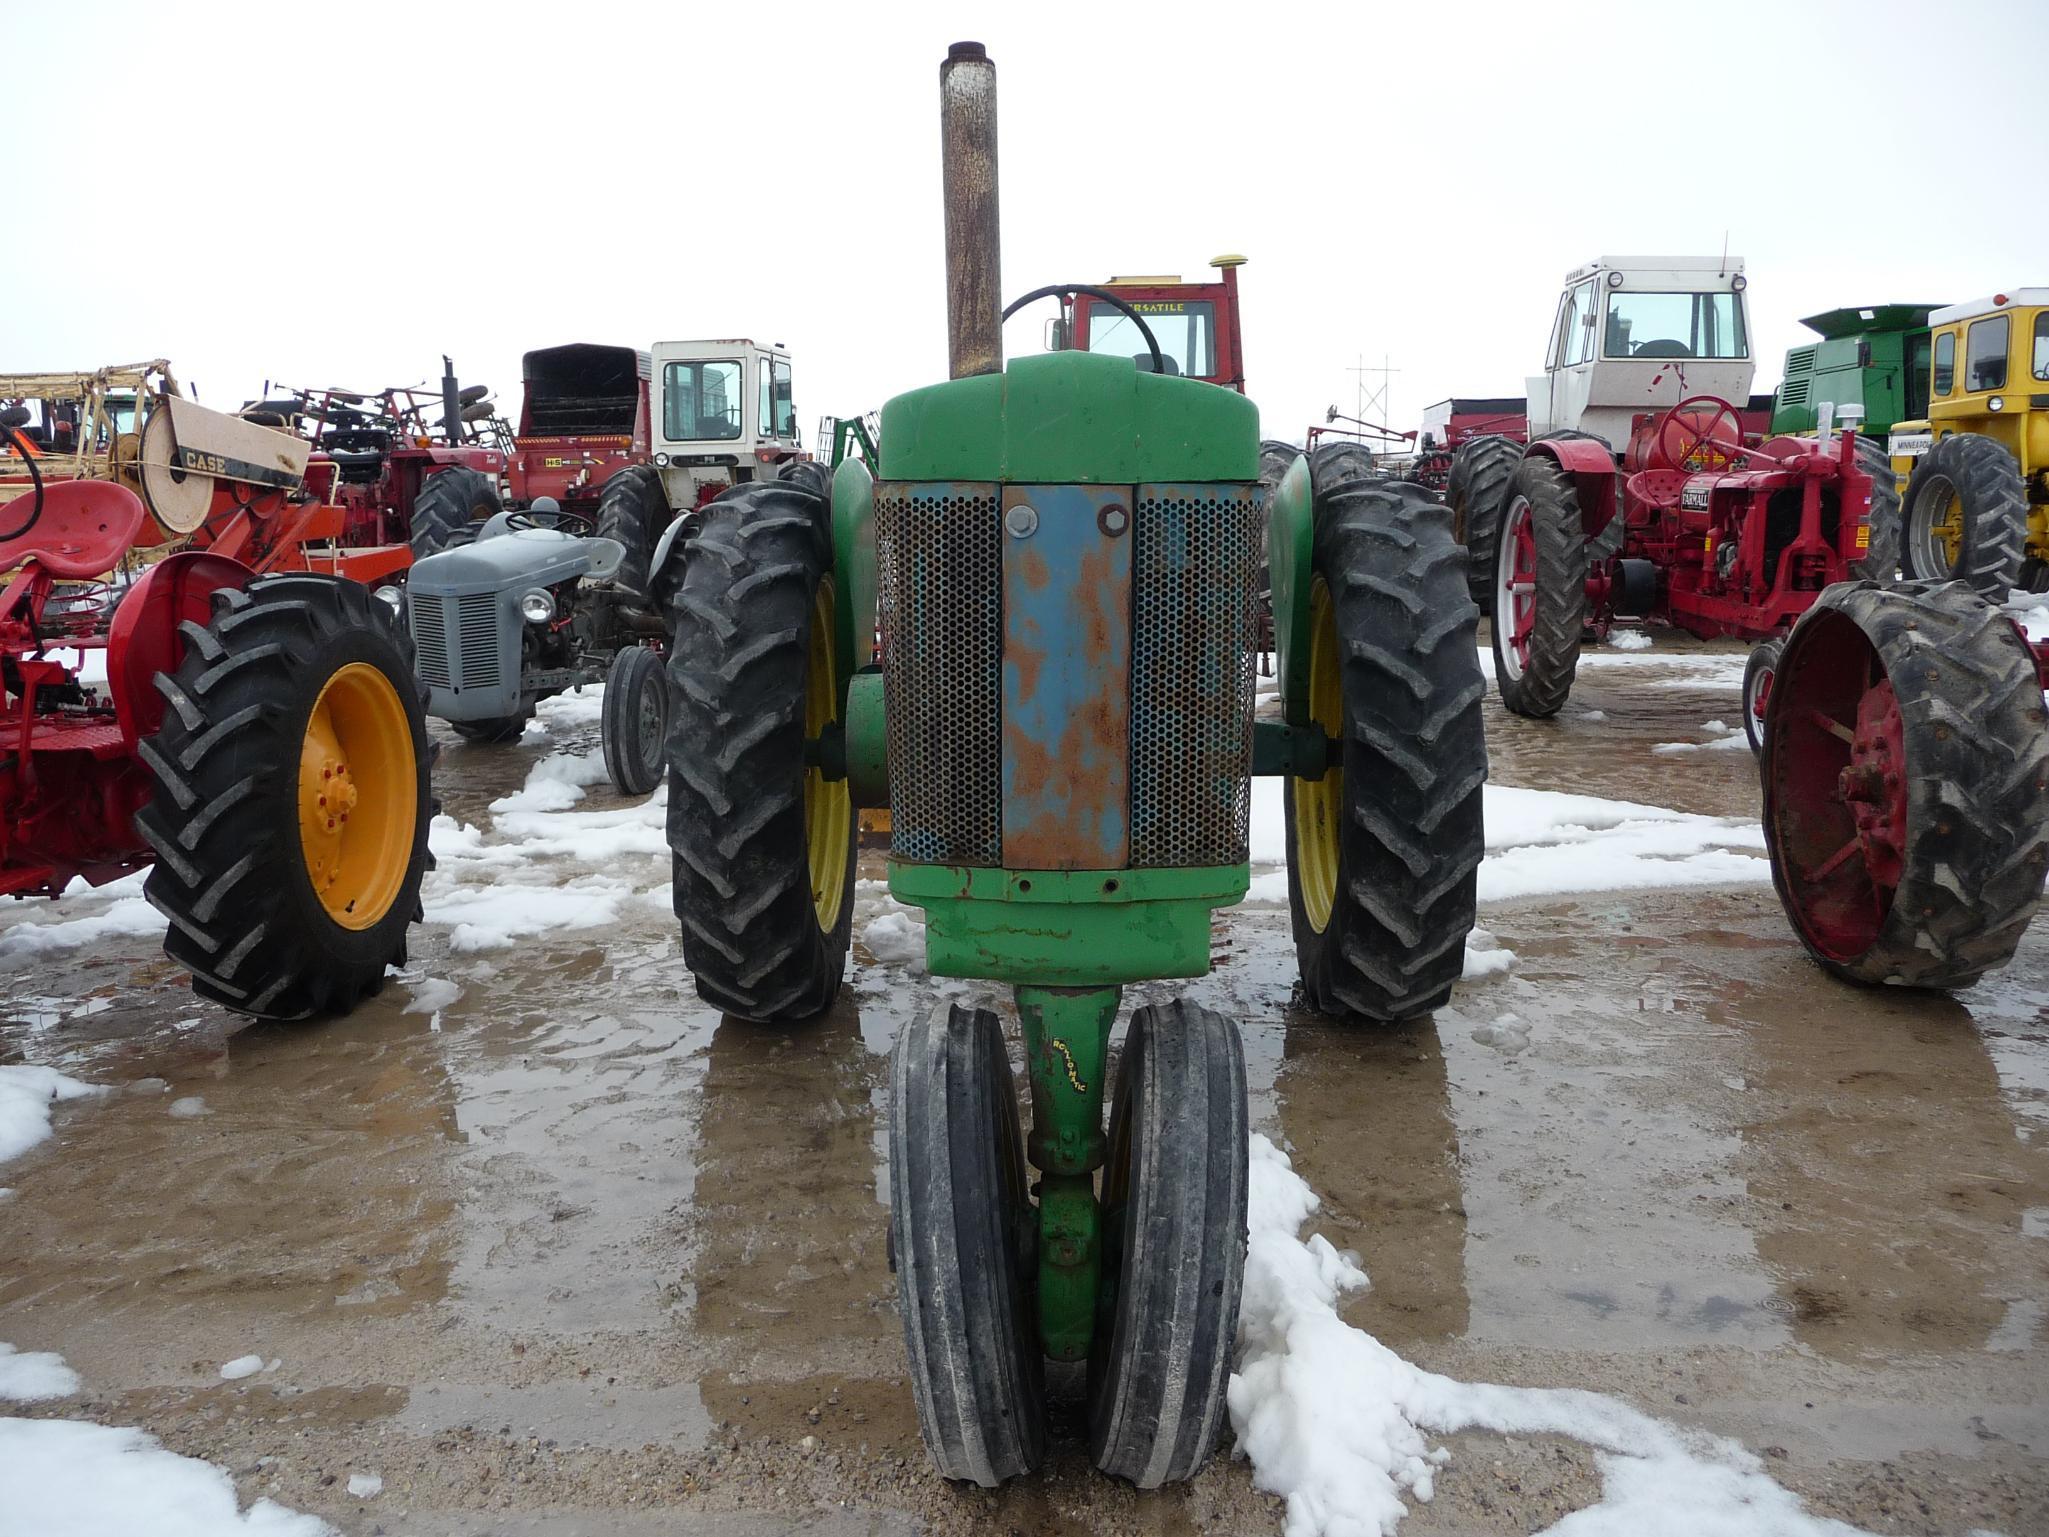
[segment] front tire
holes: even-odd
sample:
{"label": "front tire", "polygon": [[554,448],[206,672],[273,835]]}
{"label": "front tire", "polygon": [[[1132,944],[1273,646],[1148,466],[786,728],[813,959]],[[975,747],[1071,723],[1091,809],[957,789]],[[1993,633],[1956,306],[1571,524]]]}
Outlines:
{"label": "front tire", "polygon": [[1304,994],[1310,1005],[1330,1015],[1386,1021],[1406,1019],[1442,1005],[1463,972],[1464,941],[1475,919],[1476,873],[1483,851],[1481,796],[1487,770],[1483,717],[1485,690],[1475,651],[1476,611],[1465,589],[1465,553],[1453,542],[1445,509],[1421,487],[1362,475],[1355,452],[1342,446],[1312,455],[1315,524],[1310,591],[1310,713],[1314,724],[1341,744],[1339,763],[1318,780],[1292,779],[1286,795],[1291,919]]}
{"label": "front tire", "polygon": [[1492,635],[1496,682],[1504,706],[1512,713],[1536,719],[1555,715],[1567,700],[1574,680],[1587,618],[1586,586],[1588,550],[1574,479],[1554,459],[1532,453],[1518,466],[1497,549]]}
{"label": "front tire", "polygon": [[1785,646],[1784,638],[1772,638],[1757,644],[1747,659],[1742,685],[1742,715],[1746,739],[1754,754],[1762,754],[1768,706]]}
{"label": "front tire", "polygon": [[1468,550],[1468,591],[1483,613],[1490,613],[1494,595],[1494,566],[1501,521],[1512,490],[1515,473],[1523,454],[1522,445],[1502,435],[1484,435],[1466,440],[1452,456],[1445,494],[1446,505],[1451,509],[1453,538]]}
{"label": "front tire", "polygon": [[604,483],[598,502],[594,533],[619,542],[627,553],[611,580],[644,607],[649,606],[650,571],[653,554],[671,516],[659,471],[650,464],[635,464],[619,471]]}
{"label": "front tire", "polygon": [[1962,988],[2009,961],[2041,902],[2049,840],[2049,737],[2034,656],[2004,611],[1985,603],[1960,581],[1947,583],[1841,584],[1827,589],[1791,631],[1769,702],[1763,759],[1765,833],[1776,889],[1802,943],[1817,962],[1846,981],[1938,988]]}
{"label": "front tire", "polygon": [[668,835],[673,854],[673,893],[685,955],[701,998],[738,1017],[767,1023],[808,1018],[830,1006],[844,977],[853,912],[854,818],[847,784],[806,763],[806,745],[840,717],[829,528],[824,498],[802,484],[769,480],[736,488],[708,504],[682,567],[669,669],[670,695]]}
{"label": "front tire", "polygon": [[1090,1452],[1097,1468],[1147,1489],[1193,1477],[1215,1446],[1225,1415],[1247,1243],[1248,1135],[1244,1052],[1235,1024],[1211,1010],[1180,1000],[1136,1010],[1123,1049],[1110,1122],[1102,1201],[1104,1246],[1096,1343],[1090,1362]]}
{"label": "front tire", "polygon": [[184,624],[185,657],[157,683],[167,703],[161,729],[139,749],[153,782],[153,797],[137,818],[138,830],[158,855],[144,888],[147,898],[169,921],[164,950],[191,973],[194,992],[236,1012],[277,1021],[346,1012],[382,988],[387,966],[404,964],[408,926],[418,919],[431,815],[428,742],[409,646],[392,612],[358,584],[323,575],[273,576],[217,593],[208,625]]}
{"label": "front tire", "polygon": [[1987,602],[2003,603],[2018,582],[2026,538],[2028,511],[2026,489],[2012,454],[1994,440],[1974,434],[1954,434],[1938,440],[1920,458],[1909,480],[1904,504],[1900,567],[1905,578],[1932,581],[1963,580]]}
{"label": "front tire", "polygon": [[435,472],[425,479],[415,497],[409,525],[409,537],[416,560],[473,539],[478,524],[499,512],[502,504],[495,484],[479,470],[458,465]]}
{"label": "front tire", "polygon": [[623,648],[610,664],[602,705],[602,748],[607,774],[616,789],[627,795],[647,795],[653,791],[665,766],[668,721],[670,713],[668,680],[660,659],[645,646]]}
{"label": "front tire", "polygon": [[910,1378],[924,1442],[940,1476],[991,1488],[1037,1467],[1044,1456],[1043,1365],[1027,1283],[1024,1236],[1033,1221],[1014,1085],[997,1018],[989,1009],[952,1006],[923,1013],[904,1029],[892,1055],[890,1132],[891,1242]]}

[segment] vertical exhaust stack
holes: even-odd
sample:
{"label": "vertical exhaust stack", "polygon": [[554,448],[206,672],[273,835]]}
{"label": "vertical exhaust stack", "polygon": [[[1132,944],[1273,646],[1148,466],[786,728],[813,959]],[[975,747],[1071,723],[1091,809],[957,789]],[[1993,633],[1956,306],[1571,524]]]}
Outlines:
{"label": "vertical exhaust stack", "polygon": [[943,172],[950,376],[956,378],[999,372],[1002,368],[996,69],[979,42],[955,42],[941,67]]}
{"label": "vertical exhaust stack", "polygon": [[442,424],[444,440],[452,445],[465,441],[467,435],[461,413],[460,389],[450,356],[444,355],[444,373],[441,381],[444,412]]}

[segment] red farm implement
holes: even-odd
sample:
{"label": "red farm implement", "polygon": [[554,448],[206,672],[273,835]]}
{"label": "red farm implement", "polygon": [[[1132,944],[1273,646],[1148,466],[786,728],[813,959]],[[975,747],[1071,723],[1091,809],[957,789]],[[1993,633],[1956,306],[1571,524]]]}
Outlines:
{"label": "red farm implement", "polygon": [[632,347],[591,344],[570,344],[528,351],[522,361],[523,402],[510,465],[509,497],[518,506],[528,506],[541,497],[551,498],[563,509],[597,521],[598,503],[606,483],[624,469],[650,461],[650,356]]}
{"label": "red farm implement", "polygon": [[387,964],[402,960],[427,857],[428,751],[409,647],[391,609],[342,572],[376,573],[409,550],[337,551],[345,511],[306,492],[307,441],[155,391],[132,458],[110,445],[128,478],[54,478],[27,430],[40,409],[45,427],[64,408],[50,385],[0,412],[0,492],[15,492],[0,511],[0,895],[58,897],[75,878],[95,885],[148,868],[147,897],[168,919],[166,951],[190,971],[199,994],[248,1015],[283,1019],[344,1010],[381,986]]}
{"label": "red farm implement", "polygon": [[477,522],[500,509],[500,483],[508,467],[510,440],[482,385],[460,387],[447,358],[439,391],[416,387],[392,388],[372,395],[340,389],[297,390],[244,407],[244,418],[304,436],[314,447],[305,472],[306,488],[317,500],[340,507],[344,517],[338,541],[346,546],[408,546],[415,555],[431,554],[465,538]]}

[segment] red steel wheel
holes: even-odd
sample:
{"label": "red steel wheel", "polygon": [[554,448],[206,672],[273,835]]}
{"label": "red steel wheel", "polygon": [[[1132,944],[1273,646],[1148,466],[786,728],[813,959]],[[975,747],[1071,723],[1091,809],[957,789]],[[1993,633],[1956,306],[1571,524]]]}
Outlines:
{"label": "red steel wheel", "polygon": [[1947,988],[1966,986],[2010,959],[2040,900],[2049,852],[2049,721],[2032,653],[2008,617],[1957,583],[1908,583],[1889,590],[1868,582],[1830,587],[1789,636],[1765,702],[1763,749],[1764,827],[1775,884],[1801,941],[1820,964],[1849,981]]}

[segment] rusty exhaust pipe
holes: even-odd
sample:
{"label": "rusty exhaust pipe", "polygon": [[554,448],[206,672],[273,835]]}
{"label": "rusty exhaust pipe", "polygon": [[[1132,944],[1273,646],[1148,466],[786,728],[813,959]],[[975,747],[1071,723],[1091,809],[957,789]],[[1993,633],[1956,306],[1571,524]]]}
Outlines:
{"label": "rusty exhaust pipe", "polygon": [[981,42],[954,43],[941,67],[943,178],[950,375],[953,379],[1002,371],[996,71]]}

